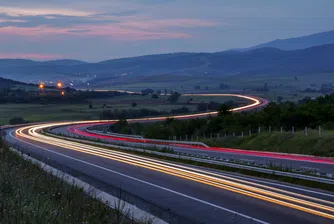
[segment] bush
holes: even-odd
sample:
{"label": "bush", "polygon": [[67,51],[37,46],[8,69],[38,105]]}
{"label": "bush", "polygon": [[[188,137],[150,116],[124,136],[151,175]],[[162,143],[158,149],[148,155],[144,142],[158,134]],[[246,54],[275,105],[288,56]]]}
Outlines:
{"label": "bush", "polygon": [[21,117],[14,117],[10,119],[9,122],[10,125],[24,124],[28,122],[26,121]]}

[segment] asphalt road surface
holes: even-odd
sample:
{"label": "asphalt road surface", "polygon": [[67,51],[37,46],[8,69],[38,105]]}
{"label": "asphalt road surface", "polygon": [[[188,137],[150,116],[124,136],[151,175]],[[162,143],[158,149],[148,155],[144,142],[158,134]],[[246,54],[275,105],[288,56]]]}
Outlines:
{"label": "asphalt road surface", "polygon": [[[186,218],[178,223],[281,223],[320,224],[333,223],[334,217],[334,195],[328,192],[324,192],[277,182],[242,176],[234,174],[196,168],[164,161],[112,151],[101,148],[54,138],[42,135],[38,132],[46,126],[38,125],[34,127],[11,129],[6,130],[6,140],[15,147],[25,151],[38,158],[42,158],[49,163],[53,163],[79,173],[86,180],[92,179],[101,184],[121,187],[124,191],[137,196],[162,208],[167,209],[176,214]],[[177,224],[177,220],[169,220],[167,216],[163,218],[167,221]],[[148,207],[143,203],[138,203],[138,207]]]}
{"label": "asphalt road surface", "polygon": [[[241,161],[247,161],[265,165],[271,164],[276,166],[289,167],[296,169],[304,169],[315,170],[319,172],[333,174],[334,176],[334,159],[309,156],[297,155],[282,154],[267,152],[259,152],[253,151],[218,148],[210,148],[181,144],[170,144],[167,146],[177,152],[178,152],[225,159]],[[64,126],[51,130],[56,134],[60,134],[73,137],[83,137],[94,140],[96,139],[100,139],[104,142],[118,144],[120,143],[126,145],[136,147],[150,147],[165,148],[167,144],[155,144],[154,141],[151,142],[144,139],[136,139],[107,136],[103,134],[96,134],[88,133],[86,129],[95,124],[82,124],[80,125]]]}

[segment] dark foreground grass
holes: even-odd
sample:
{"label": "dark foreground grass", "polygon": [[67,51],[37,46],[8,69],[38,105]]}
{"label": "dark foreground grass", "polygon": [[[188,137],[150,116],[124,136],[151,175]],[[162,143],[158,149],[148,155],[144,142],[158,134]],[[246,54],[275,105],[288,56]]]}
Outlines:
{"label": "dark foreground grass", "polygon": [[0,139],[0,223],[74,223],[118,223],[136,223],[117,210],[110,209],[107,205],[89,196],[81,189],[70,185],[54,176],[43,171],[40,167],[22,159],[21,157],[4,146]]}

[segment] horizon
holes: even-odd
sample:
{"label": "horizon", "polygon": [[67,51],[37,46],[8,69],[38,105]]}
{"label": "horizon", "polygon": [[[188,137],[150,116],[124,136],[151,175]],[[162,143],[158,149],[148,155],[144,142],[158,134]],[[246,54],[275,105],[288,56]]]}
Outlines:
{"label": "horizon", "polygon": [[187,52],[195,53],[200,52],[210,53],[241,48],[246,48],[280,39],[285,39],[310,35],[334,30],[334,17],[330,9],[334,7],[334,2],[327,0],[320,2],[296,0],[292,2],[285,0],[278,3],[264,2],[250,3],[244,0],[223,2],[216,0],[211,0],[209,4],[198,1],[163,0],[155,1],[149,0],[141,1],[137,0],[113,1],[98,0],[93,3],[86,0],[77,3],[66,0],[49,3],[39,0],[29,1],[29,6],[25,8],[20,7],[21,0],[13,2],[0,1],[0,39],[3,44],[0,45],[0,59],[28,59],[36,61],[44,61],[70,59],[93,63],[107,60],[134,57],[148,55]]}
{"label": "horizon", "polygon": [[[42,60],[26,58],[4,58],[0,57],[0,60],[28,60],[36,62],[49,62],[56,61],[69,60],[81,62],[91,64],[99,63],[111,60],[125,59],[129,59],[133,58],[151,56],[158,55],[179,54],[201,54],[199,53],[208,54],[217,53],[221,52],[236,51],[240,50],[241,48],[237,49],[228,49],[223,51],[209,52],[174,52],[153,54],[155,53],[150,54],[133,56],[128,56],[117,58],[98,60],[100,61],[87,61],[74,58],[59,58]],[[321,44],[323,45],[315,46],[311,46],[304,49],[287,50],[283,50],[278,48],[272,47],[261,47],[257,49],[263,48],[276,49],[280,51],[296,51],[305,50],[305,49],[317,47],[329,45],[334,45],[334,44]],[[243,48],[247,50],[243,51],[239,51],[240,53],[249,51],[258,50],[256,49],[251,49]],[[275,39],[277,40],[273,40],[273,41],[280,40],[282,39]],[[261,45],[263,44],[259,44],[257,45]]]}

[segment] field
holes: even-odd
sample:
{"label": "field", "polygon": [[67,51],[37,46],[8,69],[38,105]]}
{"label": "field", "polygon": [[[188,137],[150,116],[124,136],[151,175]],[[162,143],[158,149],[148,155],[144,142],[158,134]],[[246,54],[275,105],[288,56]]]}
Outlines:
{"label": "field", "polygon": [[[314,97],[321,95],[320,93],[303,93],[302,91],[309,87],[319,89],[323,83],[324,84],[333,83],[333,73],[323,73],[319,74],[305,74],[297,76],[292,75],[263,75],[259,74],[247,75],[235,75],[220,77],[212,77],[208,75],[198,76],[189,76],[180,74],[176,75],[170,75],[169,79],[164,76],[157,76],[138,78],[134,84],[133,79],[125,80],[110,84],[99,84],[95,89],[119,89],[131,91],[139,91],[146,88],[151,88],[155,90],[163,90],[185,92],[189,93],[193,92],[212,93],[225,93],[229,92],[238,93],[245,93],[251,95],[256,95],[267,98],[272,101],[276,101],[278,96],[282,97],[286,100],[297,101],[307,96]],[[266,93],[254,91],[254,89],[262,88],[267,83],[270,91]],[[230,86],[230,89],[219,89],[219,84],[225,84]],[[194,86],[200,86],[200,90],[195,90]]]}
{"label": "field", "polygon": [[[12,117],[21,117],[30,122],[49,121],[80,120],[99,119],[99,115],[103,110],[126,109],[139,109],[144,108],[161,111],[170,112],[170,110],[183,107],[183,106],[188,107],[190,111],[196,111],[196,104],[202,102],[216,101],[222,103],[232,100],[239,103],[245,103],[247,101],[233,97],[201,97],[203,96],[185,97],[181,96],[179,102],[171,104],[166,101],[167,96],[162,96],[158,99],[152,99],[151,96],[129,95],[125,95],[107,99],[97,99],[91,100],[93,108],[89,108],[89,103],[73,104],[50,104],[46,105],[38,104],[0,104],[0,125],[7,124]],[[189,104],[186,103],[191,97],[194,100]],[[136,107],[131,106],[133,102],[137,103]]]}

